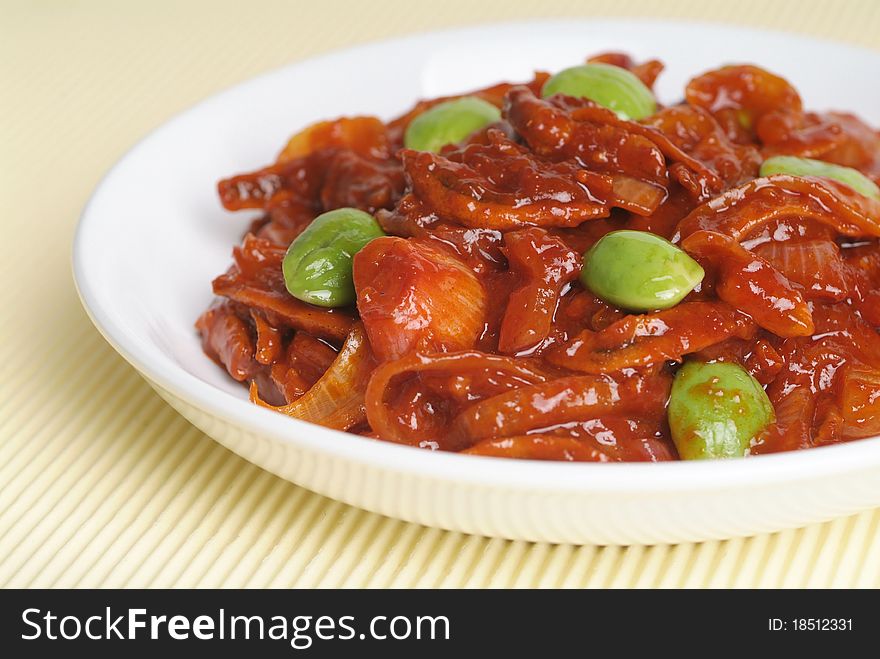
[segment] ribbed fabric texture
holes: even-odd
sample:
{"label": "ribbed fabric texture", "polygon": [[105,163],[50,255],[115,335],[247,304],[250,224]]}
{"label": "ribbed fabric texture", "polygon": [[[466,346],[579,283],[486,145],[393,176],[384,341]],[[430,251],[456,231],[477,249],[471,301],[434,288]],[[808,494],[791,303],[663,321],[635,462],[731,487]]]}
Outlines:
{"label": "ribbed fabric texture", "polygon": [[0,222],[3,229],[0,278],[0,586],[304,586],[585,587],[718,586],[723,587],[880,586],[880,510],[797,531],[743,540],[667,547],[602,548],[539,545],[471,537],[397,522],[320,497],[262,471],[216,444],[177,415],[105,344],[81,310],[72,285],[69,258],[72,235],[80,210],[104,172],[142,135],[196,100],[267,69],[332,49],[422,30],[529,17],[592,16],[684,17],[794,31],[880,48],[880,4],[874,0],[594,1],[444,0],[443,4],[405,0],[386,2],[159,1],[147,3],[1,1],[0,10]]}

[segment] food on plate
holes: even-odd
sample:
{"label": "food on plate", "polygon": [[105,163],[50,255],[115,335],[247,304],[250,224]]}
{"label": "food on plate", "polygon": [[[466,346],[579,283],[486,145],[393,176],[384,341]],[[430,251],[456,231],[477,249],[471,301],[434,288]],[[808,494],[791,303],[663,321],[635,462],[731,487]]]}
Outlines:
{"label": "food on plate", "polygon": [[466,94],[422,101],[394,120],[358,116],[320,121],[293,135],[272,164],[219,182],[220,201],[227,210],[256,212],[226,272],[213,281],[215,301],[196,323],[204,351],[247,387],[255,405],[342,431],[425,449],[527,459],[608,462],[732,458],[829,445],[880,433],[880,133],[850,113],[807,111],[795,87],[777,74],[752,65],[725,66],[694,77],[676,105],[662,105],[651,91],[663,64],[607,52],[554,75],[540,71],[524,84],[501,83]]}

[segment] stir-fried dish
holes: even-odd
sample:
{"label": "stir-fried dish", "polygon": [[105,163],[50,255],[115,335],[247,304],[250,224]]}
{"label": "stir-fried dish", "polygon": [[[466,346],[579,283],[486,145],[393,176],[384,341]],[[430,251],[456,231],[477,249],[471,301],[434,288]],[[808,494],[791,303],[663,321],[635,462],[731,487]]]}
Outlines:
{"label": "stir-fried dish", "polygon": [[212,283],[217,299],[196,323],[206,353],[249,389],[252,402],[289,416],[360,435],[430,449],[489,456],[576,461],[651,461],[735,457],[823,446],[880,433],[880,133],[850,113],[809,111],[787,80],[753,65],[724,66],[691,79],[679,104],[663,106],[651,90],[663,64],[610,52],[553,75],[538,72],[527,84],[504,83],[460,96],[426,100],[390,122],[362,115],[319,122],[294,135],[271,166],[219,182],[219,196],[225,209],[260,211],[233,254],[234,264]]}

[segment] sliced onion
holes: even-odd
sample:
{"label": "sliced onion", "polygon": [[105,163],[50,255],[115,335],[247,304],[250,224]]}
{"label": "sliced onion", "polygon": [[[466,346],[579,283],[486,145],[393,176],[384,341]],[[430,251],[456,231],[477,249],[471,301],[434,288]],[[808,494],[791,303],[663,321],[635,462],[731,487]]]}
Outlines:
{"label": "sliced onion", "polygon": [[782,242],[771,241],[758,246],[752,251],[774,266],[791,281],[803,286],[803,296],[808,299],[843,300],[848,296],[850,287],[846,269],[846,264],[837,245],[832,240],[803,240],[793,239]]}
{"label": "sliced onion", "polygon": [[250,397],[255,404],[295,418],[339,430],[347,430],[365,421],[364,397],[369,379],[375,364],[362,324],[355,322],[340,352],[327,371],[304,395],[284,406],[271,406],[260,399],[255,382],[251,384]]}
{"label": "sliced onion", "polygon": [[856,367],[850,367],[845,370],[840,386],[840,407],[843,425],[842,432],[844,439],[852,439],[868,437],[880,433],[880,371]]}

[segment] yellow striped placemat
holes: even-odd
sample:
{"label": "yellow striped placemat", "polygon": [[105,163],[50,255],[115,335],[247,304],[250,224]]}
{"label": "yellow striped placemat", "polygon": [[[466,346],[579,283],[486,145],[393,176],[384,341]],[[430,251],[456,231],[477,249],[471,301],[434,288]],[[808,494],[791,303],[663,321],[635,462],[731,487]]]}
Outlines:
{"label": "yellow striped placemat", "polygon": [[478,538],[400,523],[320,497],[268,474],[219,446],[179,417],[102,340],[81,311],[70,277],[70,244],[78,213],[101,175],[138,138],[176,112],[211,93],[267,69],[331,49],[420,30],[533,16],[620,15],[706,19],[802,32],[880,48],[880,4],[874,0],[744,0],[716,2],[706,0],[555,2],[445,0],[442,4],[404,0],[385,2],[156,1],[143,3],[0,1],[0,220],[3,228],[0,276],[0,586],[739,586],[880,586],[880,510],[804,529],[749,539],[673,546],[618,548],[554,546]]}

